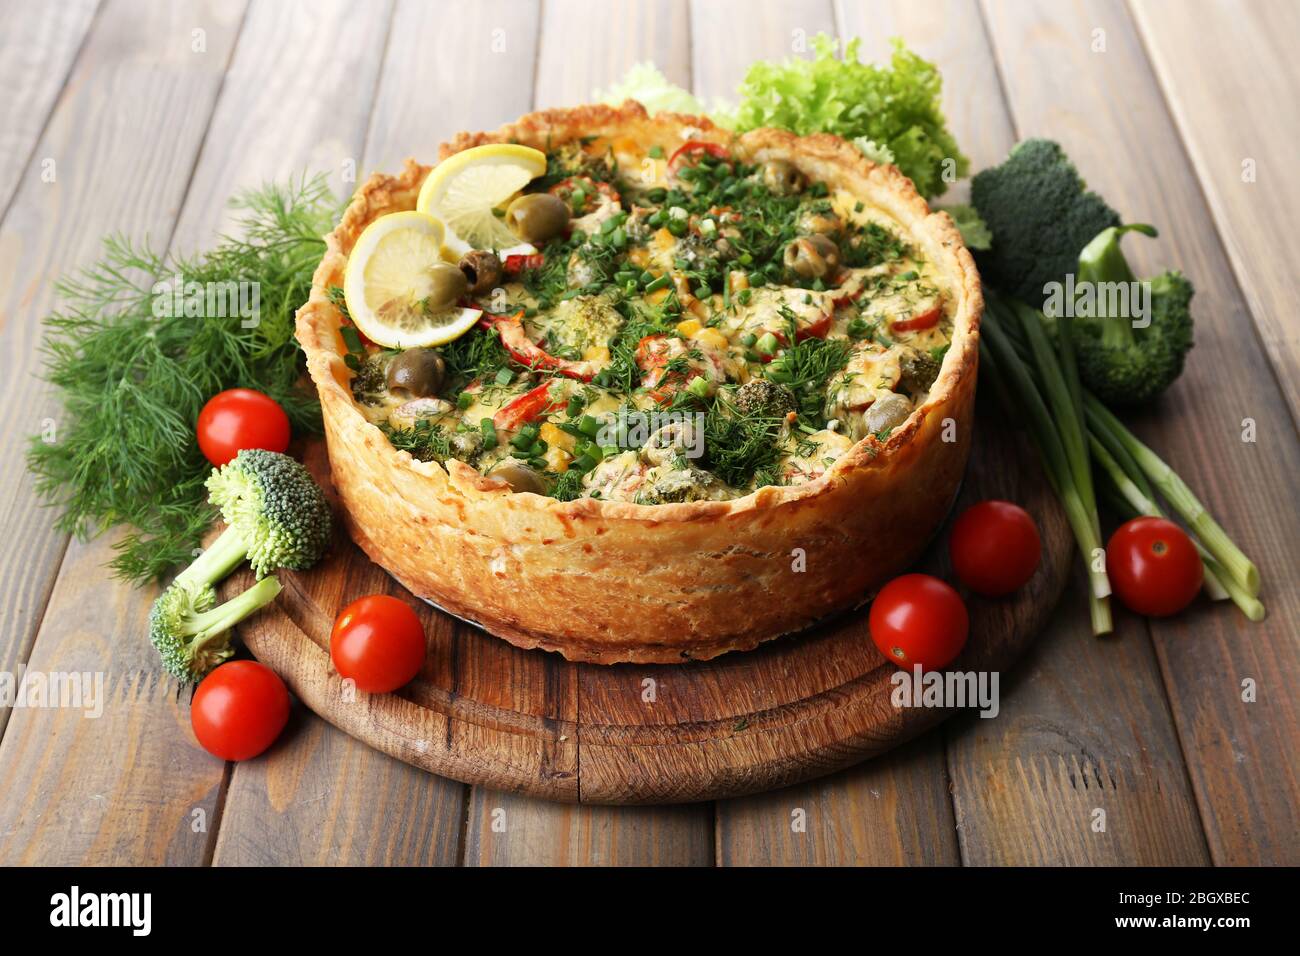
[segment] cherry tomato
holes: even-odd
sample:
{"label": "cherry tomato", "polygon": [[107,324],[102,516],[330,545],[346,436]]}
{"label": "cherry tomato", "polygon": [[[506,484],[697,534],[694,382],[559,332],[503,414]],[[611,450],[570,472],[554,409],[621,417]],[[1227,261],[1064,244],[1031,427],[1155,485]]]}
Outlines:
{"label": "cherry tomato", "polygon": [[199,414],[196,428],[199,446],[206,458],[215,466],[221,466],[232,460],[243,449],[263,449],[282,453],[288,448],[290,437],[290,422],[282,407],[270,397],[253,389],[237,388],[220,392],[208,401]]}
{"label": "cherry tomato", "polygon": [[278,737],[287,723],[290,705],[288,692],[281,678],[271,669],[256,661],[242,660],[220,665],[198,685],[191,702],[191,723],[196,737],[205,750],[223,760],[238,761],[250,759],[264,752]]}
{"label": "cherry tomato", "polygon": [[869,614],[869,626],[873,642],[890,661],[904,668],[919,664],[925,670],[935,670],[945,667],[956,658],[966,643],[969,627],[969,617],[962,599],[950,585],[930,575],[914,573],[903,575],[889,582],[874,599]]}
{"label": "cherry tomato", "polygon": [[1194,544],[1185,532],[1174,523],[1162,518],[1140,516],[1120,526],[1111,537],[1106,548],[1107,571],[1115,592],[1122,602],[1133,611],[1147,616],[1160,617],[1175,614],[1191,602],[1203,583],[1203,565]]}
{"label": "cherry tomato", "polygon": [[370,693],[388,693],[408,684],[418,673],[426,657],[425,635],[418,617],[408,604],[389,595],[369,595],[350,603],[337,618],[331,636],[331,656],[338,674],[354,681],[357,688]]}
{"label": "cherry tomato", "polygon": [[1003,596],[1021,587],[1033,576],[1041,558],[1041,538],[1033,518],[1022,508],[1007,501],[989,500],[974,505],[963,512],[953,525],[950,541],[950,553],[954,571],[959,580],[974,592],[988,596]]}

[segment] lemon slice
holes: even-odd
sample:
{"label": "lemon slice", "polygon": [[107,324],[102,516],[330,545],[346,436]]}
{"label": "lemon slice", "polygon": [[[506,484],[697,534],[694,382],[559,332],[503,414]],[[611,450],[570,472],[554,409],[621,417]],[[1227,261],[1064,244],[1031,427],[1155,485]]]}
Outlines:
{"label": "lemon slice", "polygon": [[452,306],[432,313],[425,302],[434,289],[430,268],[443,262],[441,255],[445,234],[444,226],[437,218],[417,211],[392,213],[374,220],[360,235],[350,255],[345,274],[344,293],[349,314],[360,331],[375,343],[388,348],[428,347],[448,342],[467,332],[482,315],[481,310]]}
{"label": "lemon slice", "polygon": [[546,172],[546,157],[542,151],[516,144],[487,144],[459,152],[440,162],[427,177],[418,197],[417,210],[438,217],[447,227],[445,243],[449,252],[459,256],[472,249],[488,249],[507,254],[533,254],[536,248],[518,238],[492,210],[503,204],[532,180]]}

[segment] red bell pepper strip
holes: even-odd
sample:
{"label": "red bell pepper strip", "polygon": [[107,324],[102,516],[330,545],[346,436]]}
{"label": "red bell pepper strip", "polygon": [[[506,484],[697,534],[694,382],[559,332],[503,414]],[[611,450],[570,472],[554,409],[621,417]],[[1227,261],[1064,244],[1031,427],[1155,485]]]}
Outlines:
{"label": "red bell pepper strip", "polygon": [[720,144],[699,140],[688,140],[671,155],[668,164],[669,169],[675,171],[679,166],[678,160],[699,153],[705,153],[719,159],[730,160],[730,155],[727,149]]}
{"label": "red bell pepper strip", "polygon": [[514,361],[528,368],[552,370],[566,377],[586,382],[591,380],[598,371],[592,362],[561,359],[547,352],[527,337],[522,321],[523,311],[507,316],[485,313],[480,322],[485,328],[496,327],[499,332],[503,346]]}
{"label": "red bell pepper strip", "polygon": [[552,399],[549,392],[552,383],[548,381],[517,397],[498,410],[493,417],[493,423],[496,428],[507,431],[514,431],[546,414],[564,407],[566,402]]}
{"label": "red bell pepper strip", "polygon": [[504,271],[509,274],[517,274],[527,270],[539,269],[543,264],[545,259],[544,254],[538,253],[531,255],[514,254],[506,256],[503,266]]}

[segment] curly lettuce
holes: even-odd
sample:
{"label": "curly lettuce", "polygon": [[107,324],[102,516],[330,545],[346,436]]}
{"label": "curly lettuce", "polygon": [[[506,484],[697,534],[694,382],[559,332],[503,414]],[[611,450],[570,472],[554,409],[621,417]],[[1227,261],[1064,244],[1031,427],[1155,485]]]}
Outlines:
{"label": "curly lettuce", "polygon": [[837,42],[823,34],[813,40],[814,59],[788,58],[780,62],[761,61],[752,65],[739,88],[740,102],[732,118],[739,131],[765,126],[784,128],[802,135],[823,130],[853,141],[871,160],[895,163],[927,198],[941,195],[951,183],[969,173],[969,160],[959,149],[941,110],[942,78],[934,65],[906,49],[901,39],[893,40],[893,53],[888,65],[863,64],[858,61],[859,39],[852,39],[845,45],[842,58],[837,56]]}

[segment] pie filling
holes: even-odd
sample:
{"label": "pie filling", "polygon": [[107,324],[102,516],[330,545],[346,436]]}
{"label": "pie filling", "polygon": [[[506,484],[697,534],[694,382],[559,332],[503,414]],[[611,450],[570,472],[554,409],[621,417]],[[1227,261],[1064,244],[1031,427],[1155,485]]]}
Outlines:
{"label": "pie filling", "polygon": [[468,305],[484,310],[480,324],[440,348],[389,350],[349,337],[353,396],[367,418],[384,432],[394,447],[422,460],[459,460],[513,488],[566,500],[584,497],[652,504],[740,497],[762,486],[799,484],[817,478],[860,439],[882,442],[925,400],[950,343],[955,302],[941,290],[934,267],[899,236],[896,226],[850,194],[810,181],[785,161],[746,165],[718,146],[693,141],[669,156],[656,147],[632,162],[606,140],[592,139],[549,151],[547,172],[524,191],[558,197],[568,208],[567,221],[547,240],[536,236],[560,224],[545,221],[557,208],[550,199],[521,204],[536,250],[532,256],[469,252],[459,265],[469,281]]}

